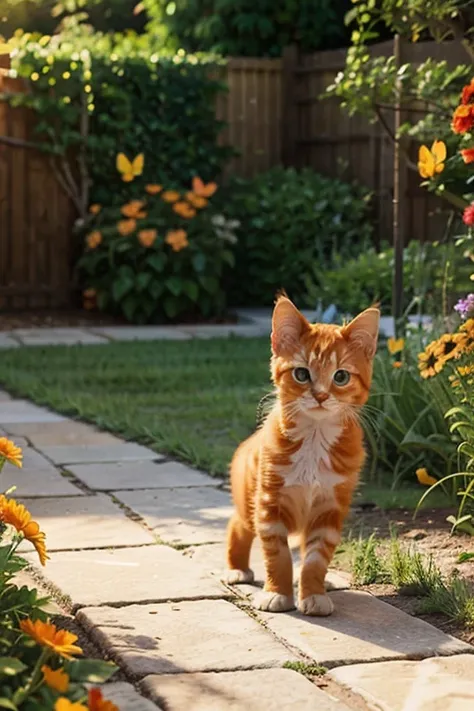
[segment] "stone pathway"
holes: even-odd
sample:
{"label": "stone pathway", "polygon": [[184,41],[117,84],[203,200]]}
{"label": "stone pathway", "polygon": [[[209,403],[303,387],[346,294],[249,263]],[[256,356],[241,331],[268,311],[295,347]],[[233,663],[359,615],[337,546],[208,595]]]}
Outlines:
{"label": "stone pathway", "polygon": [[[99,647],[119,664],[126,680],[109,684],[107,694],[125,711],[297,711],[471,711],[474,707],[474,648],[362,591],[351,590],[346,578],[332,571],[327,580],[337,610],[331,618],[305,618],[296,613],[282,615],[254,611],[249,603],[254,587],[230,588],[219,583],[223,566],[225,529],[230,509],[229,495],[219,481],[139,446],[0,392],[0,429],[25,449],[23,470],[6,465],[0,490],[16,485],[15,496],[23,501],[46,532],[51,559],[45,569],[39,568],[36,557],[25,547],[32,574],[53,592],[57,605],[69,613]],[[263,578],[262,556],[257,547],[252,564],[260,585]],[[311,677],[315,664],[329,668],[324,677]]]}
{"label": "stone pathway", "polygon": [[[237,309],[237,315],[239,320],[238,324],[208,325],[157,326],[126,326],[16,329],[0,332],[0,349],[24,346],[73,345],[79,344],[86,345],[102,344],[117,341],[145,341],[168,340],[180,341],[194,338],[205,339],[234,336],[247,337],[268,336],[271,329],[271,317],[272,309]],[[392,317],[383,317],[379,328],[389,338],[394,332]],[[304,315],[310,320],[314,320],[314,311],[303,310]],[[417,322],[414,316],[411,321]]]}

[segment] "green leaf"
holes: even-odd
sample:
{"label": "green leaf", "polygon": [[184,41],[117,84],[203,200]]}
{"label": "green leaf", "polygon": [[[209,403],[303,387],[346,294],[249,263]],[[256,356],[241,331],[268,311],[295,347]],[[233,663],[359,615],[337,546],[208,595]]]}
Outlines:
{"label": "green leaf", "polygon": [[206,267],[206,257],[202,252],[198,252],[200,253],[195,254],[192,259],[192,263],[195,270],[199,273],[203,272]]}
{"label": "green leaf", "polygon": [[134,280],[127,276],[121,276],[113,282],[112,287],[112,294],[115,301],[119,302],[133,289],[134,285]]}
{"label": "green leaf", "polygon": [[179,299],[172,296],[168,296],[163,302],[163,306],[166,316],[171,319],[175,318],[178,314],[180,309],[180,304]]}
{"label": "green leaf", "polygon": [[181,279],[175,276],[170,276],[165,282],[165,286],[174,296],[178,296],[182,293],[183,289],[183,283]]}
{"label": "green leaf", "polygon": [[459,563],[467,562],[468,561],[474,559],[474,552],[463,552],[459,554],[457,561]]}
{"label": "green leaf", "polygon": [[83,683],[91,683],[96,684],[105,682],[116,672],[118,668],[115,664],[96,659],[79,659],[67,663],[66,669],[72,681]]}
{"label": "green leaf", "polygon": [[195,282],[188,280],[185,281],[183,281],[182,286],[184,292],[193,302],[197,302],[199,294],[199,287]]}
{"label": "green leaf", "polygon": [[152,274],[149,272],[140,272],[137,276],[136,281],[136,285],[139,291],[145,291],[147,288],[152,278]]}
{"label": "green leaf", "polygon": [[11,657],[0,657],[0,674],[7,676],[14,676],[18,674],[27,669],[26,665],[18,659]]}
{"label": "green leaf", "polygon": [[0,708],[8,709],[12,711],[18,711],[18,708],[12,701],[5,697],[0,697]]}
{"label": "green leaf", "polygon": [[219,283],[215,277],[209,276],[200,276],[199,281],[202,286],[209,294],[213,294],[217,292],[219,288]]}
{"label": "green leaf", "polygon": [[167,261],[167,257],[165,253],[161,252],[156,252],[149,256],[147,260],[147,264],[148,264],[158,273],[162,273]]}

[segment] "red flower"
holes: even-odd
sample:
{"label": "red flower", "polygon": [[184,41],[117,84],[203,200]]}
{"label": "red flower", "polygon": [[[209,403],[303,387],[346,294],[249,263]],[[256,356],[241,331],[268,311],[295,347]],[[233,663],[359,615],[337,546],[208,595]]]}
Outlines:
{"label": "red flower", "polygon": [[462,157],[465,164],[469,164],[474,162],[474,148],[467,148],[469,149],[464,149],[460,151]]}
{"label": "red flower", "polygon": [[474,79],[472,79],[470,83],[463,88],[462,93],[461,104],[467,105],[473,103],[474,99]]}
{"label": "red flower", "polygon": [[470,131],[474,124],[474,105],[470,104],[471,105],[461,105],[457,107],[453,115],[451,126],[454,133],[462,134]]}
{"label": "red flower", "polygon": [[469,226],[473,226],[474,224],[474,203],[472,203],[472,204],[465,208],[463,215],[463,220],[465,224]]}

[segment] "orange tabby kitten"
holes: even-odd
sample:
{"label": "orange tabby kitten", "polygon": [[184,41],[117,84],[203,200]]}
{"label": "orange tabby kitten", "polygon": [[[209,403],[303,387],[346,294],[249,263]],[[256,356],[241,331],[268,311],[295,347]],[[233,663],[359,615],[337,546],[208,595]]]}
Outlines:
{"label": "orange tabby kitten", "polygon": [[227,549],[228,574],[226,580],[230,583],[252,582],[254,573],[249,569],[250,550],[255,535],[260,539],[266,567],[265,589],[256,596],[255,605],[258,609],[276,612],[294,609],[292,561],[287,539],[289,534],[300,533],[302,566],[299,584],[298,610],[307,615],[330,615],[333,611],[333,602],[325,593],[325,575],[337,544],[365,456],[362,430],[357,417],[358,410],[367,400],[371,383],[373,358],[376,350],[380,312],[377,308],[368,308],[346,326],[310,324],[286,296],[279,296],[273,313],[271,342],[272,348],[271,371],[278,399],[261,428],[239,446],[231,463],[231,485],[236,510],[229,523]]}

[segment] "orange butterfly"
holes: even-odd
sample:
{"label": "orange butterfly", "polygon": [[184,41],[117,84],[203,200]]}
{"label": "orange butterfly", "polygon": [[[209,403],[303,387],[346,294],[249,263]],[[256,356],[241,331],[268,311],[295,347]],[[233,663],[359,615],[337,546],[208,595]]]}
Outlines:
{"label": "orange butterfly", "polygon": [[210,198],[216,192],[217,188],[217,184],[213,182],[206,184],[197,176],[192,179],[192,189],[194,194],[200,197],[206,198]]}

